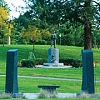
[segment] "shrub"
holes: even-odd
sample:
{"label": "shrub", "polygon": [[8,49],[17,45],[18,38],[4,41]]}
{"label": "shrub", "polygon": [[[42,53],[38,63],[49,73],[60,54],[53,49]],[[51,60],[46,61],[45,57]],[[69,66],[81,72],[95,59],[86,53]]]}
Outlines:
{"label": "shrub", "polygon": [[39,58],[36,59],[36,64],[39,65],[43,65],[43,63],[47,62],[47,59]]}
{"label": "shrub", "polygon": [[67,58],[65,59],[60,59],[59,61],[60,63],[64,63],[64,65],[71,65],[73,67],[78,68],[82,66],[82,61],[78,59],[73,59]]}
{"label": "shrub", "polygon": [[31,68],[35,67],[35,61],[33,60],[26,59],[22,59],[21,62],[21,67],[24,67]]}
{"label": "shrub", "polygon": [[20,63],[20,65],[18,62],[18,66],[23,67],[31,68],[35,67],[36,63],[38,65],[43,65],[44,62],[47,62],[47,60],[42,58],[38,58],[36,59],[32,59],[34,60],[28,59],[22,59]]}
{"label": "shrub", "polygon": [[[35,59],[32,59],[34,60],[28,59],[22,59],[21,62],[20,66],[22,67],[26,67],[31,68],[35,67],[35,65],[43,65],[43,63],[47,62],[47,59],[39,58]],[[65,59],[60,59],[59,61],[60,63],[64,63],[64,65],[71,65],[73,67],[77,68],[82,67],[82,61],[78,59],[71,59],[67,58]]]}
{"label": "shrub", "polygon": [[72,66],[76,68],[82,67],[82,61],[77,59],[74,59],[72,63]]}

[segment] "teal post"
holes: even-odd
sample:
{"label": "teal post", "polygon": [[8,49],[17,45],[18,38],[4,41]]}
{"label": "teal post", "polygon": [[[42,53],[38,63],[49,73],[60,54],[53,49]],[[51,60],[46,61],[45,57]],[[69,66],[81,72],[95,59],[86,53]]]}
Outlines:
{"label": "teal post", "polygon": [[90,94],[95,92],[94,87],[94,71],[93,58],[93,52],[90,50],[83,50],[82,53],[82,73],[83,71],[82,76],[82,92],[85,92]]}
{"label": "teal post", "polygon": [[15,94],[18,93],[18,84],[17,73],[17,69],[18,65],[17,67],[18,63],[18,50],[16,49],[10,49],[12,50],[8,50],[7,54],[6,67],[6,78],[5,91],[7,93]]}

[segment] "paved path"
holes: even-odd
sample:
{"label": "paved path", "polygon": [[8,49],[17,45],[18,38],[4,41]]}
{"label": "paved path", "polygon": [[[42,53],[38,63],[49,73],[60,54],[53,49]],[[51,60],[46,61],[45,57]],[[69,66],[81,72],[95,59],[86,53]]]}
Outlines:
{"label": "paved path", "polygon": [[[58,98],[73,98],[77,97],[77,94],[75,93],[59,93],[55,96]],[[35,99],[39,98],[39,94],[41,93],[23,93],[23,96],[28,99]]]}
{"label": "paved path", "polygon": [[[55,80],[62,80],[75,81],[83,81],[79,79],[66,78],[58,78],[48,77],[36,76],[18,76],[18,78],[33,78],[42,79]],[[0,77],[5,77],[7,75],[0,75]]]}
{"label": "paved path", "polygon": [[36,68],[72,68],[72,66],[65,66],[67,65],[60,66],[56,66],[58,67],[54,66],[46,66],[40,65],[36,65]]}
{"label": "paved path", "polygon": [[[83,81],[80,79],[68,78],[58,78],[48,77],[36,76],[17,76],[20,78],[33,78],[42,79],[55,80],[61,80],[74,81],[81,81],[79,82]],[[0,75],[0,77],[5,77],[7,75]],[[100,82],[100,80],[95,80],[95,82]]]}

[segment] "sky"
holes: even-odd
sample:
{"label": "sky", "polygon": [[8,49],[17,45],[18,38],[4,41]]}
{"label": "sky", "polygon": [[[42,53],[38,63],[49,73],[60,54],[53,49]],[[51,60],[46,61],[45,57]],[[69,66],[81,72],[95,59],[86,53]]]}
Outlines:
{"label": "sky", "polygon": [[[24,4],[23,0],[4,0],[6,3],[7,1],[7,3],[11,10],[10,15],[12,17],[18,17],[20,13],[18,13],[20,12],[16,12],[16,7],[21,6],[25,7],[25,2]],[[18,11],[20,11],[22,13],[23,12],[22,9],[18,8]],[[14,4],[15,7],[13,7]],[[12,6],[12,4],[13,4],[13,5]]]}

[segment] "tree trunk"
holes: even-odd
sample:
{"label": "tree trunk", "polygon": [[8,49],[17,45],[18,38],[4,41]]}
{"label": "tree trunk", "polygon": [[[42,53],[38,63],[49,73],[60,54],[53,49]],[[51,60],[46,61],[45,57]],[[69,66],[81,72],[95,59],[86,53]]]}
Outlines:
{"label": "tree trunk", "polygon": [[12,44],[11,43],[11,39],[9,35],[8,37],[8,45]]}
{"label": "tree trunk", "polygon": [[33,42],[33,53],[34,51],[34,40]]}
{"label": "tree trunk", "polygon": [[[84,26],[84,49],[90,49],[91,51],[92,47],[92,39],[91,26],[91,22],[88,16],[88,12],[89,13],[88,11],[85,17],[84,15],[84,23],[85,21]],[[85,6],[86,8],[90,8],[91,4],[90,6],[92,0],[86,0],[85,2]]]}
{"label": "tree trunk", "polygon": [[4,36],[2,36],[2,40],[3,46],[4,48]]}
{"label": "tree trunk", "polygon": [[92,47],[92,37],[91,28],[91,24],[88,24],[88,23],[84,25],[84,49],[90,49],[91,51]]}

